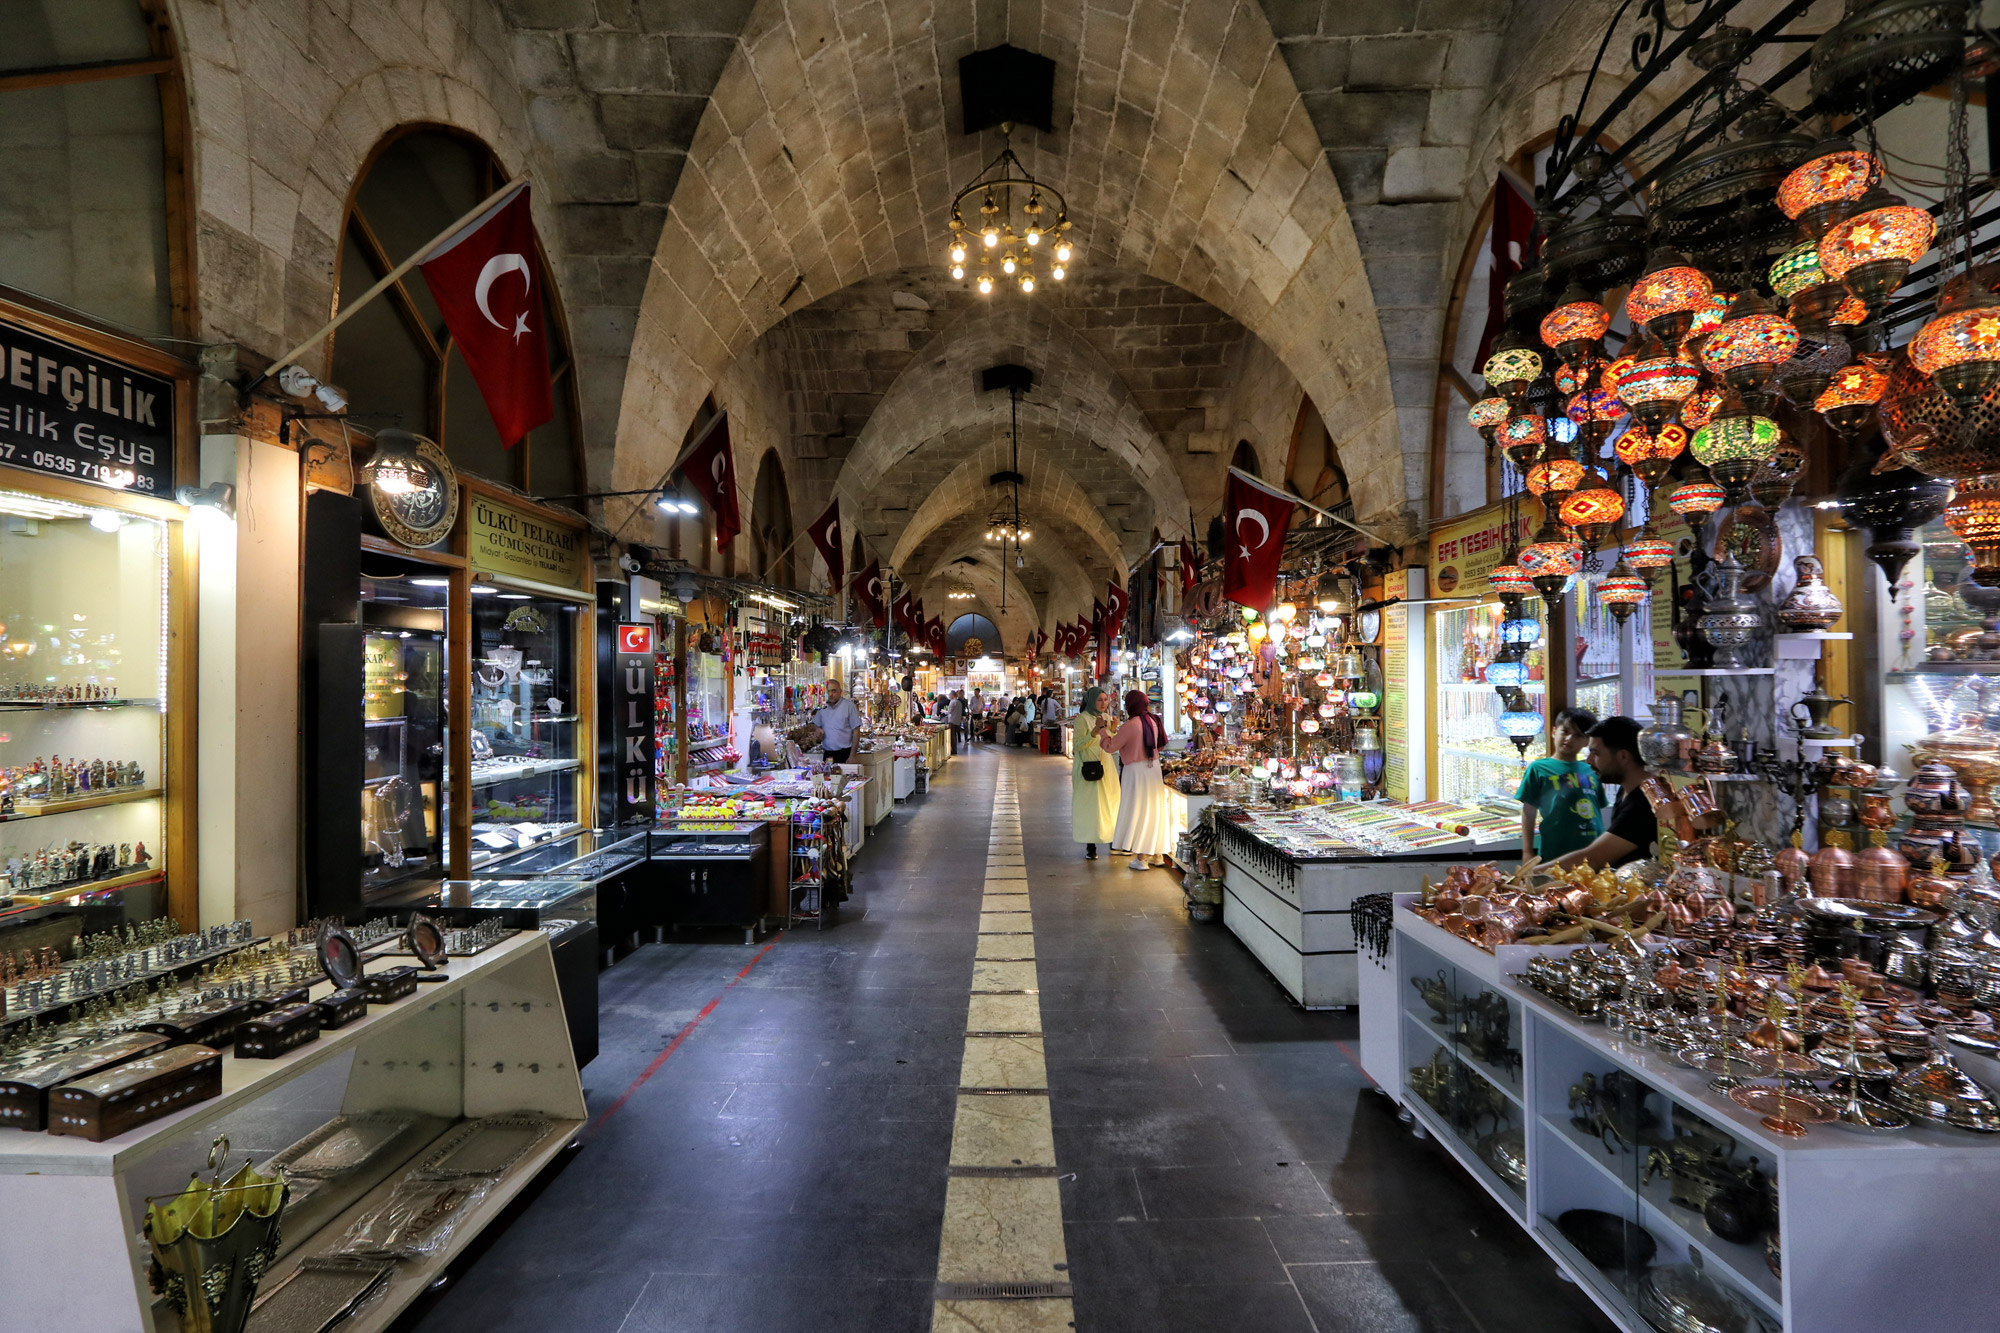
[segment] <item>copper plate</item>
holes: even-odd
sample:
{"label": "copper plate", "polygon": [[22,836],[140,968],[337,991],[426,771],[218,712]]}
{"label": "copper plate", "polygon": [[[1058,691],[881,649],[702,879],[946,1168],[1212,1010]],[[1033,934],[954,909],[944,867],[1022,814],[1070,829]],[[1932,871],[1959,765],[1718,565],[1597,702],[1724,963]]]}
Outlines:
{"label": "copper plate", "polygon": [[1731,1100],[1744,1109],[1761,1116],[1781,1117],[1805,1125],[1829,1123],[1837,1118],[1837,1108],[1817,1098],[1803,1094],[1786,1092],[1781,1098],[1780,1089],[1767,1085],[1746,1085],[1731,1089],[1728,1094]]}

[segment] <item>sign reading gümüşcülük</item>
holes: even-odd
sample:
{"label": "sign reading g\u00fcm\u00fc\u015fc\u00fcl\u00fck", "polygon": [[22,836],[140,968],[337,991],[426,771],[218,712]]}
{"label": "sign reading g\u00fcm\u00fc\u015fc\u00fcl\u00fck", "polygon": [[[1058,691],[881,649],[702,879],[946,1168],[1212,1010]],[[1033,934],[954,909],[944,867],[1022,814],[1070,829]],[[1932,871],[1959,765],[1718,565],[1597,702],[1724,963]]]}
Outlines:
{"label": "sign reading g\u00fcm\u00fc\u015fc\u00fcl\u00fck", "polygon": [[174,498],[175,383],[168,379],[28,331],[12,323],[0,322],[0,464],[165,499]]}

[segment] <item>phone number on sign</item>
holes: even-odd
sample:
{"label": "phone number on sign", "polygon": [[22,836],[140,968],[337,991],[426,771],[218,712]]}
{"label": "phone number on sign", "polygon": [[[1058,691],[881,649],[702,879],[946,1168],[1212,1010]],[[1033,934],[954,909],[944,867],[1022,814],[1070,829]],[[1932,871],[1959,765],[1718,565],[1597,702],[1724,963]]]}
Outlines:
{"label": "phone number on sign", "polygon": [[24,453],[11,444],[0,442],[0,461],[23,463],[37,470],[70,475],[111,487],[149,491],[155,488],[154,478],[142,476],[134,470],[42,450],[35,450]]}

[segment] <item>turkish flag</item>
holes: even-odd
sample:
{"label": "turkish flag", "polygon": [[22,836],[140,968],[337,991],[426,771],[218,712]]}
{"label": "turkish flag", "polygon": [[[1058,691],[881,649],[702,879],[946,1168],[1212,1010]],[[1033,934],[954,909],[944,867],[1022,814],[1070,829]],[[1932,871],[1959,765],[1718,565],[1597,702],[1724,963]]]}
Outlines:
{"label": "turkish flag", "polygon": [[1093,613],[1090,625],[1090,638],[1095,647],[1094,658],[1094,673],[1097,678],[1103,678],[1108,668],[1108,657],[1110,626],[1106,606],[1093,598]]}
{"label": "turkish flag", "polygon": [[807,531],[810,539],[825,561],[830,574],[830,586],[838,588],[844,576],[844,561],[842,553],[842,533],[839,515],[839,503],[837,497]]}
{"label": "turkish flag", "polygon": [[891,606],[891,616],[893,624],[898,628],[915,635],[911,620],[911,593],[906,590],[895,598]]}
{"label": "turkish flag", "polygon": [[708,504],[715,519],[715,537],[718,549],[726,547],[742,529],[727,412],[716,416],[681,463],[680,470]]}
{"label": "turkish flag", "polygon": [[1106,609],[1109,635],[1114,638],[1123,631],[1129,604],[1128,593],[1113,580],[1108,584],[1109,598]]}
{"label": "turkish flag", "polygon": [[1538,262],[1539,243],[1537,219],[1533,203],[1502,173],[1496,178],[1490,236],[1490,254],[1488,315],[1472,365],[1483,366],[1506,322],[1505,298],[1507,282],[1528,265]]}
{"label": "turkish flag", "polygon": [[869,564],[857,574],[853,587],[856,596],[867,611],[874,626],[881,627],[885,624],[885,609],[882,598],[883,592],[879,560],[871,558]]}
{"label": "turkish flag", "polygon": [[526,183],[432,252],[419,268],[457,346],[483,396],[504,447],[509,447],[554,416],[537,245]]}
{"label": "turkish flag", "polygon": [[1045,630],[1037,629],[1036,638],[1035,653],[1039,656],[1049,642],[1049,634]]}
{"label": "turkish flag", "polygon": [[1181,586],[1184,593],[1193,590],[1199,580],[1199,562],[1195,546],[1190,539],[1183,538],[1180,543],[1181,573]]}
{"label": "turkish flag", "polygon": [[1267,492],[1231,474],[1225,500],[1228,541],[1226,548],[1223,593],[1227,599],[1260,611],[1268,610],[1275,595],[1276,581],[1284,550],[1285,536],[1295,507],[1291,500]]}

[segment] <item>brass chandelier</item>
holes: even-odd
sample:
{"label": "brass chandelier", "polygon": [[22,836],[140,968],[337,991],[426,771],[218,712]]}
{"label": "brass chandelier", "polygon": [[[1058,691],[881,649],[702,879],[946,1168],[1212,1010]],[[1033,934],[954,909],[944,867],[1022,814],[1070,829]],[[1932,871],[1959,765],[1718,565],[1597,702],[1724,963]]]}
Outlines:
{"label": "brass chandelier", "polygon": [[[1036,180],[1008,145],[970,184],[955,194],[947,222],[951,234],[948,255],[951,278],[962,281],[976,267],[975,287],[982,296],[990,296],[999,282],[1011,282],[1025,295],[1036,290],[1036,257],[1044,254],[1050,279],[1064,281],[1074,254],[1065,197],[1054,187]],[[966,221],[965,204],[976,195],[977,222]],[[1011,125],[1002,125],[1003,133],[1011,133]]]}

